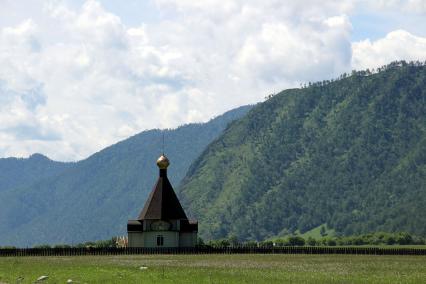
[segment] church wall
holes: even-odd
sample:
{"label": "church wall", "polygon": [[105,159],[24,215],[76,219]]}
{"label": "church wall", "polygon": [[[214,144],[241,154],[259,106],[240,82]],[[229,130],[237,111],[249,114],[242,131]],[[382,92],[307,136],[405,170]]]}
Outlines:
{"label": "church wall", "polygon": [[146,231],[144,232],[128,232],[128,243],[129,247],[157,247],[157,236],[162,234],[164,242],[162,247],[192,247],[196,246],[197,240],[197,232],[187,232],[165,231]]}
{"label": "church wall", "polygon": [[179,245],[179,232],[171,231],[149,231],[143,233],[144,237],[144,241],[145,247],[157,247],[157,236],[162,234],[164,242],[162,247],[178,247]]}
{"label": "church wall", "polygon": [[142,232],[128,232],[128,246],[131,247],[143,247],[144,245],[144,237]]}
{"label": "church wall", "polygon": [[196,245],[197,239],[197,232],[181,232],[179,238],[179,246],[182,247],[193,247]]}

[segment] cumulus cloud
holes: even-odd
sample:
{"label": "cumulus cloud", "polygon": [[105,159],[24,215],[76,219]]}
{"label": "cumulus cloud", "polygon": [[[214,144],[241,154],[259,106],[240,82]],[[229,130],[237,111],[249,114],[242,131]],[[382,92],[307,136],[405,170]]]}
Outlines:
{"label": "cumulus cloud", "polygon": [[[14,27],[6,27],[1,30],[0,69],[0,77],[5,87],[0,89],[1,97],[8,98],[0,118],[2,131],[9,136],[7,140],[14,140],[15,147],[1,147],[2,155],[28,155],[33,152],[48,149],[47,154],[56,159],[79,159],[116,141],[143,129],[157,127],[176,126],[186,120],[174,116],[178,112],[175,105],[169,106],[165,102],[168,96],[183,89],[179,72],[168,68],[169,62],[174,60],[176,53],[172,48],[151,46],[145,36],[143,27],[128,28],[123,25],[118,17],[104,10],[98,2],[88,0],[79,11],[73,11],[62,5],[48,7],[47,14],[54,26],[63,33],[60,37],[36,44],[42,37],[37,33],[40,28],[31,20],[26,20]],[[163,120],[156,120],[161,112],[169,113]],[[63,143],[63,147],[47,147],[45,145]],[[55,129],[57,133],[52,133],[46,129]],[[29,143],[33,143],[33,148],[29,147]],[[157,105],[164,106],[160,110]]]}
{"label": "cumulus cloud", "polygon": [[[5,6],[11,13],[0,12],[0,156],[27,156],[34,152],[41,152],[59,160],[75,160],[83,158],[104,147],[145,129],[172,127],[188,122],[203,121],[233,107],[262,100],[267,94],[298,85],[302,82],[320,80],[336,76],[351,69],[406,56],[423,56],[421,38],[398,31],[396,36],[387,36],[380,40],[351,43],[352,26],[349,15],[361,0],[346,1],[328,0],[319,2],[315,0],[287,1],[276,0],[254,1],[234,0],[230,1],[152,0],[160,16],[155,21],[145,21],[142,17],[138,26],[127,26],[119,16],[101,6],[102,0],[88,0],[78,7],[74,1],[33,0],[29,7],[32,12],[28,14],[23,1],[6,1]],[[397,45],[410,44],[416,47],[417,53],[409,53]],[[420,9],[421,1],[410,0],[411,6]],[[390,46],[394,52],[384,51]]]}
{"label": "cumulus cloud", "polygon": [[[330,76],[344,72],[349,66],[351,57],[350,34],[351,26],[344,16],[328,18],[322,21],[316,21],[305,26],[293,28],[280,23],[270,23],[263,25],[261,30],[256,34],[248,37],[245,41],[238,55],[236,67],[237,65],[241,73],[250,72],[247,77],[254,77],[270,83],[287,81],[292,82],[300,82],[300,80],[318,80],[322,78],[324,73]],[[251,69],[255,70],[254,75]]]}
{"label": "cumulus cloud", "polygon": [[[202,5],[197,1],[158,0],[158,5],[178,20],[163,24],[159,29],[173,31],[173,37],[153,37],[154,41],[161,44],[165,40],[182,51],[183,65],[179,60],[177,65],[214,103],[216,109],[223,110],[223,101],[216,98],[219,94],[234,94],[225,98],[229,107],[248,102],[256,102],[268,93],[297,85],[302,81],[316,80],[335,75],[349,68],[351,55],[350,36],[351,26],[345,13],[350,9],[350,5],[337,1],[326,1],[320,5],[315,1],[288,1],[284,4],[280,1],[226,1],[226,5],[217,1],[208,1]],[[153,31],[149,34],[159,34]]]}
{"label": "cumulus cloud", "polygon": [[423,61],[426,60],[426,38],[416,36],[404,30],[398,30],[389,33],[383,38],[373,41],[369,40],[369,39],[353,43],[353,52],[352,65],[357,69],[375,68],[386,64],[392,61],[400,60],[413,61],[419,60]]}
{"label": "cumulus cloud", "polygon": [[368,1],[364,0],[362,4],[368,3],[369,5],[379,9],[396,9],[400,11],[409,12],[420,14],[422,14],[426,13],[426,1],[422,0],[384,0]]}

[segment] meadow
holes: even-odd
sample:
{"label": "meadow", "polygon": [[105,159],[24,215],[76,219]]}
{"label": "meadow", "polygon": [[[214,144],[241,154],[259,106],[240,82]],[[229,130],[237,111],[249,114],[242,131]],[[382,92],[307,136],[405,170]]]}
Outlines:
{"label": "meadow", "polygon": [[0,258],[0,283],[34,283],[38,277],[45,275],[50,277],[42,283],[65,283],[70,279],[75,283],[228,283],[379,283],[426,283],[426,256],[378,256],[344,255],[261,255],[257,254],[233,255],[211,255],[137,255],[103,256],[51,257],[6,257]]}

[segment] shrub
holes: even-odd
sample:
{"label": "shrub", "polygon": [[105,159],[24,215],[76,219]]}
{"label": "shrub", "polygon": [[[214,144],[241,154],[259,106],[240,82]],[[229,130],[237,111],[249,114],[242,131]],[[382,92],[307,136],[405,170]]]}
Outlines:
{"label": "shrub", "polygon": [[57,244],[52,247],[54,248],[71,248],[71,246],[66,244]]}
{"label": "shrub", "polygon": [[226,247],[230,246],[230,242],[226,239],[221,239],[217,240],[210,240],[207,244],[212,247]]}
{"label": "shrub", "polygon": [[229,240],[230,245],[234,247],[239,246],[240,244],[240,243],[237,236],[233,235],[231,235],[228,240]]}
{"label": "shrub", "polygon": [[257,242],[255,241],[248,241],[244,243],[244,246],[247,247],[257,247]]}
{"label": "shrub", "polygon": [[205,246],[204,240],[200,237],[197,237],[197,246]]}
{"label": "shrub", "polygon": [[37,245],[33,246],[33,248],[40,249],[48,249],[52,247],[48,244],[39,244],[41,245]]}
{"label": "shrub", "polygon": [[304,238],[303,238],[299,236],[293,236],[288,238],[288,244],[291,246],[303,246],[305,245],[305,241]]}
{"label": "shrub", "polygon": [[327,243],[328,246],[336,246],[336,244],[337,244],[335,239],[331,238],[328,238],[326,243]]}
{"label": "shrub", "polygon": [[307,242],[306,240],[307,245],[312,246],[313,246],[317,245],[317,241],[313,238],[312,237],[308,237]]}
{"label": "shrub", "polygon": [[404,245],[411,244],[413,241],[413,239],[411,235],[407,233],[403,232],[403,233],[398,234],[396,238],[396,242],[400,245]]}
{"label": "shrub", "polygon": [[259,246],[262,247],[266,247],[268,248],[273,247],[274,243],[271,241],[263,241],[259,243]]}
{"label": "shrub", "polygon": [[279,246],[279,247],[283,246],[287,246],[288,245],[288,241],[283,239],[276,239],[274,243],[275,243],[275,246]]}

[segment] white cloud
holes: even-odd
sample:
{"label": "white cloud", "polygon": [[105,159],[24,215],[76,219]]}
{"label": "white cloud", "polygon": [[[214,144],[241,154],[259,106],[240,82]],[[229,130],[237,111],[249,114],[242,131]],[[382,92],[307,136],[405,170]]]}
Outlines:
{"label": "white cloud", "polygon": [[415,36],[404,30],[399,30],[388,33],[385,37],[372,42],[368,39],[363,41],[353,43],[353,52],[352,65],[357,69],[375,68],[386,64],[392,61],[400,60],[413,61],[419,60],[423,61],[426,60],[426,38]]}
{"label": "white cloud", "polygon": [[[170,30],[173,35],[159,38],[154,36],[153,41],[162,44],[166,41],[182,51],[183,65],[178,60],[178,68],[196,83],[205,94],[208,90],[214,97],[223,94],[234,94],[225,98],[229,105],[234,106],[247,102],[256,102],[268,93],[292,86],[300,82],[333,76],[349,68],[351,52],[350,41],[350,25],[344,13],[349,10],[350,5],[337,1],[326,1],[320,4],[315,1],[251,1],[226,1],[227,5],[223,5],[221,1],[209,1],[201,6],[199,1],[184,1],[162,0],[158,4],[175,17],[176,21],[165,23],[158,29],[149,29],[151,34],[160,34],[159,30]],[[223,110],[223,100],[214,99],[216,109]],[[325,68],[318,68],[323,63]]]}
{"label": "white cloud", "polygon": [[247,77],[253,77],[267,82],[274,83],[286,81],[291,82],[300,82],[300,80],[318,80],[324,78],[324,72],[328,76],[338,75],[348,69],[351,57],[350,34],[351,27],[347,20],[344,16],[328,18],[322,21],[316,21],[305,25],[292,28],[286,25],[279,23],[272,23],[263,25],[260,32],[248,37],[239,53],[237,63],[240,73],[250,72]]}
{"label": "white cloud", "polygon": [[[185,121],[180,117],[176,118],[178,104],[166,106],[167,96],[184,88],[175,86],[180,79],[179,71],[170,69],[168,65],[178,55],[172,48],[151,46],[144,35],[143,27],[129,29],[122,24],[119,18],[106,11],[95,1],[87,1],[79,11],[72,11],[63,6],[50,7],[46,11],[57,29],[64,33],[59,37],[42,43],[37,51],[32,48],[31,41],[41,38],[36,34],[37,28],[33,20],[27,20],[15,27],[4,27],[1,34],[0,78],[8,88],[1,91],[1,96],[11,96],[0,117],[3,132],[7,131],[9,139],[14,139],[15,146],[0,148],[3,156],[12,155],[28,155],[36,151],[41,151],[56,159],[78,159],[140,130],[155,127],[176,126]],[[22,94],[39,85],[43,85],[44,102],[31,110],[25,103]],[[169,111],[174,115],[163,121],[158,119],[160,111]],[[161,110],[152,106],[157,104],[165,106]],[[56,129],[55,135],[43,129]],[[48,147],[59,144],[65,147]]]}
{"label": "white cloud", "polygon": [[[352,69],[352,65],[365,66],[395,57],[386,53],[381,46],[391,46],[397,55],[423,56],[420,51],[412,53],[396,47],[398,40],[385,38],[381,41],[350,43],[352,28],[349,14],[361,0],[346,1],[334,0],[318,1],[314,0],[288,1],[277,0],[253,1],[232,0],[228,1],[153,0],[160,15],[154,22],[140,20],[141,25],[129,26],[112,11],[105,10],[98,0],[82,1],[83,5],[77,8],[74,0],[35,0],[28,4],[21,1],[6,1],[7,12],[0,12],[0,144],[0,156],[26,156],[34,152],[42,152],[55,159],[67,160],[80,159],[108,145],[143,130],[158,127],[174,127],[187,122],[206,120],[230,108],[262,100],[265,95],[305,82],[326,79]],[[404,36],[404,40],[412,45],[420,40]],[[421,5],[422,2],[412,0],[412,5]]]}
{"label": "white cloud", "polygon": [[376,8],[377,9],[392,9],[390,10],[396,9],[400,11],[411,13],[421,14],[426,13],[426,1],[422,0],[382,0],[370,1],[362,0],[359,2],[366,2],[371,6]]}

